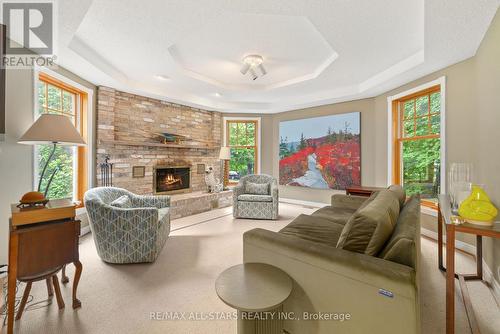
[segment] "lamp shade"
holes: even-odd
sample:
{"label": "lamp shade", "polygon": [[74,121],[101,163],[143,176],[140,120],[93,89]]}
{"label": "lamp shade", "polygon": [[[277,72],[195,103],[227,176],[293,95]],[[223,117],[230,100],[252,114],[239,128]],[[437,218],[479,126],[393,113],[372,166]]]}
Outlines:
{"label": "lamp shade", "polygon": [[86,144],[82,137],[70,120],[67,116],[54,114],[42,114],[23,135],[17,143],[33,145],[38,144],[56,143],[60,145],[75,146],[85,146]]}
{"label": "lamp shade", "polygon": [[224,147],[221,147],[219,157],[220,160],[230,160],[231,156],[230,155],[230,148],[226,146],[222,146]]}

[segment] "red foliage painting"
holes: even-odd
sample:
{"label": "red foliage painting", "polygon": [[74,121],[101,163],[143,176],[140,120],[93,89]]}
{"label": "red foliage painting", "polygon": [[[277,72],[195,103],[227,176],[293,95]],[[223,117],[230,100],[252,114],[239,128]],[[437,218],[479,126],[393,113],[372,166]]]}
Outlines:
{"label": "red foliage painting", "polygon": [[349,186],[361,184],[360,129],[360,112],[343,114],[299,120],[280,122],[280,140],[279,183],[283,185],[298,186],[323,189],[337,189],[342,190]]}

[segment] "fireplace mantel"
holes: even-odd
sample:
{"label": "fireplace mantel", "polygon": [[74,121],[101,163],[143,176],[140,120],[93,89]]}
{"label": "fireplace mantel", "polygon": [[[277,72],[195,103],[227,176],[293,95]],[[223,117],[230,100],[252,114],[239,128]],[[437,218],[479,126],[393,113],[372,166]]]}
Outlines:
{"label": "fireplace mantel", "polygon": [[99,143],[110,145],[138,146],[139,147],[159,147],[168,148],[191,149],[204,149],[211,150],[221,148],[217,145],[198,142],[193,142],[197,144],[192,145],[186,144],[177,144],[173,143],[169,144],[160,143],[146,142],[138,142],[114,140],[112,141],[103,140]]}

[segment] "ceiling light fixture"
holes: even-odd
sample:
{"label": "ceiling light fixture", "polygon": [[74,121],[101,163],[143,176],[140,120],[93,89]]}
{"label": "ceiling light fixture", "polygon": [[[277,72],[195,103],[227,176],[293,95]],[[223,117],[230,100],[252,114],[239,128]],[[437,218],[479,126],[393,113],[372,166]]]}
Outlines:
{"label": "ceiling light fixture", "polygon": [[267,74],[267,72],[263,65],[263,57],[259,55],[248,55],[243,58],[243,65],[240,71],[243,75],[246,75],[249,71],[251,76],[252,80],[256,80],[258,77],[263,76]]}
{"label": "ceiling light fixture", "polygon": [[218,92],[216,92],[215,95],[217,97],[221,97],[222,95]]}

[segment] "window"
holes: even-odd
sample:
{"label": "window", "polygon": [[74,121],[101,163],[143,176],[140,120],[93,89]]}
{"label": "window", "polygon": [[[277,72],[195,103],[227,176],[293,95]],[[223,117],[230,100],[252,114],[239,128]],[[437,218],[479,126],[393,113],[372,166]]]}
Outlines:
{"label": "window", "polygon": [[[55,153],[48,167],[41,184],[42,191],[44,191],[55,169],[59,168],[55,174],[49,191],[47,197],[51,199],[68,198],[81,201],[84,193],[87,187],[87,180],[86,147],[57,146]],[[40,73],[38,83],[38,110],[36,110],[36,117],[44,113],[61,114],[70,118],[72,122],[86,141],[86,118],[87,94],[81,91],[43,73]],[[48,158],[52,149],[52,145],[35,145],[35,179],[37,186],[44,165]]]}
{"label": "window", "polygon": [[231,158],[229,162],[228,178],[230,183],[236,183],[243,176],[250,174],[254,174],[258,173],[257,167],[258,147],[258,121],[254,120],[226,120],[226,146],[230,146]]}
{"label": "window", "polygon": [[403,185],[408,196],[415,194],[421,194],[423,205],[434,207],[437,201],[437,196],[440,192],[441,182],[441,86],[437,85],[422,91],[394,100],[392,105],[393,115],[393,132],[394,136],[393,159],[393,182]]}

